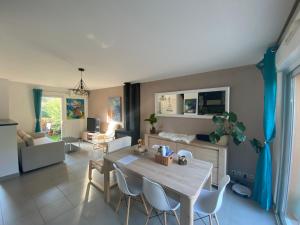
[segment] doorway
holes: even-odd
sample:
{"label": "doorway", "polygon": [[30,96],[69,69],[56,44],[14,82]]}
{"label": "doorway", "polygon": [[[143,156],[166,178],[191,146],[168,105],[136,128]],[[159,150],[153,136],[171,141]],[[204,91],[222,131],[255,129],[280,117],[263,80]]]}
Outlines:
{"label": "doorway", "polygon": [[42,99],[42,103],[41,107],[42,111],[41,116],[41,129],[46,135],[47,136],[54,141],[58,141],[61,140],[62,134],[62,98],[60,97],[55,97],[43,96]]}

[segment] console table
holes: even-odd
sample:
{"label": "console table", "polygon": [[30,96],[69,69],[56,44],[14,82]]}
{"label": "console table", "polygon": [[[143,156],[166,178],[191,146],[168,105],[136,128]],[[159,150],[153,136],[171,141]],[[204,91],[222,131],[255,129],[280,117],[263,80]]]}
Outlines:
{"label": "console table", "polygon": [[84,141],[92,143],[92,141],[95,135],[96,137],[98,133],[94,133],[86,131],[84,131],[83,133],[82,131],[81,139]]}
{"label": "console table", "polygon": [[179,150],[184,149],[192,152],[194,158],[213,163],[212,180],[212,184],[218,186],[219,181],[226,175],[227,169],[227,147],[214,144],[207,142],[195,140],[188,144],[184,142],[173,141],[168,139],[163,138],[155,134],[145,134],[145,145],[149,148],[155,145],[166,145],[170,147],[174,152],[178,152]]}

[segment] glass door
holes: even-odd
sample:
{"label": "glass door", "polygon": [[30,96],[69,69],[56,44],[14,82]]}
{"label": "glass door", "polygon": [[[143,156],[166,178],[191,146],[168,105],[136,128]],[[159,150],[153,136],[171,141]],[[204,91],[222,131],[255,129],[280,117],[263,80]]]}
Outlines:
{"label": "glass door", "polygon": [[280,223],[284,225],[298,225],[300,220],[300,76],[294,75],[299,73],[292,73],[294,74],[287,75],[285,79],[285,93],[284,97],[285,101],[283,107],[283,138],[281,159],[280,172],[278,183],[278,190],[277,211]]}
{"label": "glass door", "polygon": [[293,91],[294,92],[293,101],[293,130],[291,145],[290,167],[290,171],[289,178],[287,199],[286,212],[287,221],[291,224],[298,224],[297,221],[300,221],[300,76],[294,76],[292,81],[294,86]]}
{"label": "glass door", "polygon": [[55,141],[61,140],[62,134],[62,98],[60,97],[54,97],[44,96],[42,99],[42,105],[41,126],[42,132],[43,132],[51,139]]}

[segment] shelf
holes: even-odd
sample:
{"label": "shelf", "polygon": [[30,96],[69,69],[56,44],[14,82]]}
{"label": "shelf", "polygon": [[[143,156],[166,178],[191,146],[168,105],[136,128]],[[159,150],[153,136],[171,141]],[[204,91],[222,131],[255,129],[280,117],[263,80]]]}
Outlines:
{"label": "shelf", "polygon": [[195,115],[179,114],[156,114],[157,117],[171,117],[186,118],[190,118],[205,119],[212,119],[213,115]]}
{"label": "shelf", "polygon": [[[208,119],[212,119],[214,114],[209,114],[199,115],[203,110],[208,111],[212,111],[205,108],[211,107],[209,108],[218,107],[223,107],[222,111],[226,112],[230,111],[229,107],[230,93],[230,87],[218,87],[216,88],[211,88],[191,90],[186,90],[170,92],[155,93],[155,112],[158,117],[166,117],[189,118]],[[214,112],[220,111],[215,109]],[[191,112],[189,113],[185,113],[183,112]]]}

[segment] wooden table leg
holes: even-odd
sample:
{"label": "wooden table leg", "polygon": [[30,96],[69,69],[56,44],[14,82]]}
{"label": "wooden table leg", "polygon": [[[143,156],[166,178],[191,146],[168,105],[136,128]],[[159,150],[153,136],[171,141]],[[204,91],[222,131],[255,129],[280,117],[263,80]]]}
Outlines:
{"label": "wooden table leg", "polygon": [[108,161],[104,159],[104,163],[103,167],[104,171],[104,197],[106,202],[109,203],[110,201],[110,176],[109,163]]}
{"label": "wooden table leg", "polygon": [[204,185],[204,189],[211,191],[212,185],[212,172]]}
{"label": "wooden table leg", "polygon": [[181,194],[180,199],[181,206],[180,209],[180,224],[183,225],[192,225],[194,224],[193,219],[194,219],[193,216],[194,213],[193,208],[193,200],[187,197],[188,196],[182,196]]}

